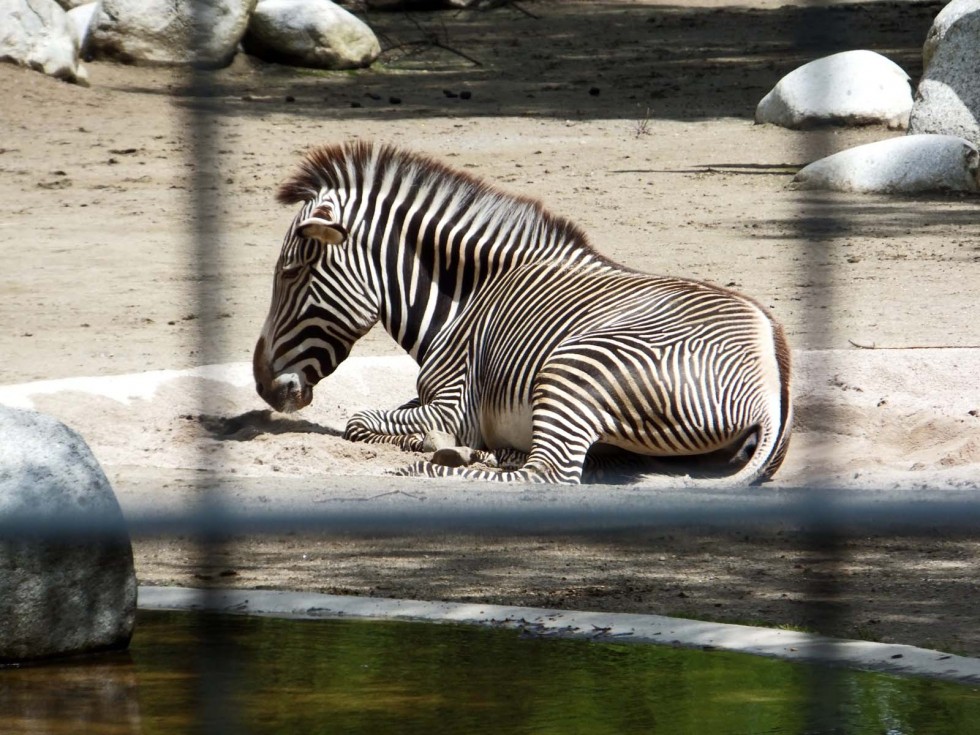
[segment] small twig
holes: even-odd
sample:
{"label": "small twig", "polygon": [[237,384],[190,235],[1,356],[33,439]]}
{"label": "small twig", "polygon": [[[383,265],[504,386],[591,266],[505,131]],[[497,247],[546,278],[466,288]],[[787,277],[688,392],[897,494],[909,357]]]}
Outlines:
{"label": "small twig", "polygon": [[531,18],[536,20],[540,20],[541,16],[533,13],[517,3],[517,2],[512,0],[512,1],[506,4],[509,6],[514,8],[520,12]]}
{"label": "small twig", "polygon": [[422,50],[434,47],[439,48],[454,54],[468,61],[474,65],[479,67],[483,66],[482,62],[457,49],[453,48],[438,41],[432,40],[421,40],[417,41],[408,41],[391,46],[385,50],[385,53],[409,47],[418,47]]}
{"label": "small twig", "polygon": [[648,107],[643,118],[639,119],[634,122],[633,131],[634,137],[638,138],[642,136],[650,134],[650,108]]}
{"label": "small twig", "polygon": [[848,342],[855,348],[867,350],[903,350],[926,349],[980,349],[980,345],[918,345],[896,346],[879,346],[874,343],[868,345],[858,343],[848,338]]}
{"label": "small twig", "polygon": [[419,47],[423,49],[433,47],[442,49],[460,57],[479,67],[483,66],[482,62],[448,44],[448,38],[449,34],[444,22],[441,23],[441,33],[424,26],[415,18],[405,13],[404,18],[413,25],[422,34],[423,38],[419,40],[407,41],[391,45],[384,53],[408,47]]}

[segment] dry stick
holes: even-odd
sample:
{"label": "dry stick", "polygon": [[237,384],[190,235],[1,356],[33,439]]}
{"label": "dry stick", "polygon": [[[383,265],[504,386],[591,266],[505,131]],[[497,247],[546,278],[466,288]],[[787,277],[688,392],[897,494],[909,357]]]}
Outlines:
{"label": "dry stick", "polygon": [[980,349],[980,345],[920,345],[898,346],[879,346],[873,343],[870,345],[860,344],[848,338],[849,343],[856,348],[868,350],[903,350],[926,349]]}
{"label": "dry stick", "polygon": [[495,8],[506,7],[513,8],[533,19],[540,19],[540,17],[518,4],[517,0],[490,0],[490,3],[485,3],[475,8],[460,7],[454,15],[457,17],[465,11],[470,10],[487,10]]}
{"label": "dry stick", "polygon": [[541,16],[535,14],[525,8],[517,3],[518,2],[512,0],[511,2],[506,3],[507,6],[512,7],[531,18],[537,20],[541,18]]}
{"label": "dry stick", "polygon": [[426,28],[417,20],[408,14],[404,14],[405,19],[415,26],[425,38],[414,41],[408,41],[392,45],[384,53],[411,46],[424,47],[437,47],[454,54],[468,61],[478,67],[483,67],[482,62],[448,44],[448,32],[443,21],[441,35],[447,39],[445,43],[441,40],[439,32]]}
{"label": "dry stick", "polygon": [[392,51],[404,49],[408,47],[422,47],[420,50],[427,48],[435,47],[443,49],[457,55],[466,60],[479,67],[484,66],[481,62],[466,54],[454,48],[448,46],[438,41],[421,40],[419,41],[407,41],[393,45],[386,49],[383,53],[388,53]]}

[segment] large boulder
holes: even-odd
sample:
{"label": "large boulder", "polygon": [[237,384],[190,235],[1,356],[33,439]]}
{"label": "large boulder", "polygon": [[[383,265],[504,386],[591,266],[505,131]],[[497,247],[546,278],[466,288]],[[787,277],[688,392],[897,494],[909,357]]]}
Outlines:
{"label": "large boulder", "polygon": [[937,133],[960,136],[980,146],[980,2],[968,1],[961,4],[953,2],[943,12],[951,11],[944,21],[945,31],[935,33],[935,42],[928,65],[919,84],[911,114],[909,133]]}
{"label": "large boulder", "polygon": [[907,127],[912,98],[908,74],[892,61],[872,51],[857,50],[839,53],[810,62],[785,75],[758,104],[755,117],[756,123],[769,123],[793,129],[798,129],[824,125],[885,125],[891,128]]}
{"label": "large boulder", "polygon": [[257,0],[197,0],[191,3],[184,0],[102,0],[102,11],[93,39],[93,49],[99,55],[129,63],[151,65],[184,65],[193,64],[208,67],[222,67],[231,62],[247,27],[250,14]]}
{"label": "large boulder", "polygon": [[804,189],[824,189],[864,193],[897,193],[908,194],[942,191],[980,192],[980,156],[976,147],[968,141],[954,136],[924,134],[893,138],[851,148],[819,160],[801,169],[794,178],[794,183]]}
{"label": "large boulder", "polygon": [[980,10],[980,0],[952,0],[936,15],[928,32],[922,49],[923,69],[928,69],[936,49],[945,36],[950,27],[962,17]]}
{"label": "large boulder", "polygon": [[[131,544],[119,504],[104,474],[81,436],[54,419],[37,413],[0,406],[0,643],[0,664],[127,647],[134,627],[137,589]],[[97,525],[98,532],[85,531]]]}
{"label": "large boulder", "polygon": [[0,60],[12,62],[70,82],[86,83],[87,75],[79,60],[79,43],[74,24],[63,9],[53,0],[0,0]]}
{"label": "large boulder", "polygon": [[329,0],[260,0],[251,18],[243,44],[247,52],[268,61],[322,69],[348,69],[368,66],[380,53],[381,49],[377,37],[365,23]]}

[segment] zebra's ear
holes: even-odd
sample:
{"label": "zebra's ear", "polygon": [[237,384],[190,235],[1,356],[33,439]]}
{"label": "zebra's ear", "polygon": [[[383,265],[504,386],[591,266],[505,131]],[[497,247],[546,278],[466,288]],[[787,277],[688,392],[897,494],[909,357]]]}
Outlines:
{"label": "zebra's ear", "polygon": [[338,223],[329,221],[319,217],[310,217],[297,224],[295,232],[297,236],[307,239],[314,239],[321,243],[335,245],[343,243],[347,238],[348,234],[345,228]]}

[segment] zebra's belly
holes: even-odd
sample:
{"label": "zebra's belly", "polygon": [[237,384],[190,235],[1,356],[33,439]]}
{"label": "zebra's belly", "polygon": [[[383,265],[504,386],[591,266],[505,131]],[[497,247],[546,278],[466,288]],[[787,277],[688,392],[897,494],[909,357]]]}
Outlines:
{"label": "zebra's belly", "polygon": [[708,437],[703,435],[698,436],[696,443],[692,446],[689,438],[687,444],[676,441],[665,441],[652,432],[639,437],[617,432],[607,432],[600,437],[599,443],[616,447],[637,454],[654,457],[697,456],[735,449],[746,441],[746,431],[730,431],[719,436]]}
{"label": "zebra's belly", "polygon": [[480,420],[480,427],[484,442],[488,449],[511,448],[530,453],[532,442],[532,413],[529,405],[524,404],[510,407],[505,409],[485,409],[481,411]]}

